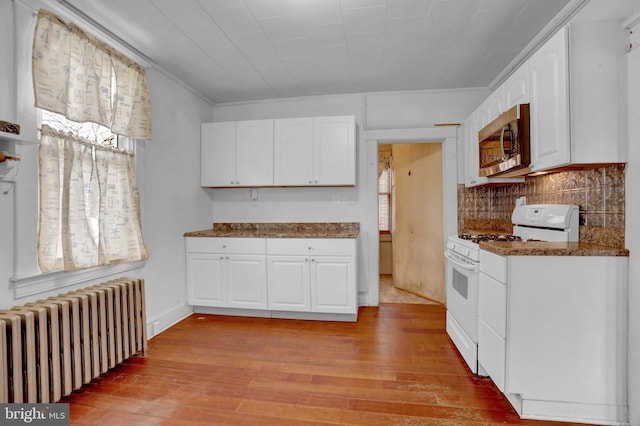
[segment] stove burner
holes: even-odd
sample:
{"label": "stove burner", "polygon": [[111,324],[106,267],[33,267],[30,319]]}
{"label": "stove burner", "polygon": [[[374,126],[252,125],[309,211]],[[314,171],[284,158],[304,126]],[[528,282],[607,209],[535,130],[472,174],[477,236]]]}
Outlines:
{"label": "stove burner", "polygon": [[469,240],[474,243],[477,243],[481,241],[503,241],[507,242],[516,241],[521,241],[521,237],[515,235],[509,234],[459,234],[458,237],[465,240]]}

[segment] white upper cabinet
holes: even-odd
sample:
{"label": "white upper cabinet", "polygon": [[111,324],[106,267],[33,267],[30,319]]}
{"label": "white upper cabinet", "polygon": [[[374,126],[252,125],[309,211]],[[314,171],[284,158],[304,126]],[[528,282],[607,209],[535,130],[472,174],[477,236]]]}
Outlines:
{"label": "white upper cabinet", "polygon": [[626,82],[625,47],[627,43],[624,28],[617,21],[591,21],[573,23],[561,30],[536,52],[530,60],[531,136],[532,170],[541,171],[569,164],[589,164],[627,162],[626,139]]}
{"label": "white upper cabinet", "polygon": [[503,110],[506,111],[516,105],[530,103],[529,88],[529,64],[527,61],[511,75],[502,85],[503,95]]}
{"label": "white upper cabinet", "polygon": [[207,187],[254,187],[277,186],[354,186],[356,182],[356,165],[355,118],[351,116],[337,116],[333,117],[318,117],[209,123],[202,124],[201,137],[201,185]]}
{"label": "white upper cabinet", "polygon": [[569,131],[568,77],[567,32],[563,28],[538,50],[530,59],[530,133],[532,170],[541,170],[564,165],[570,163]]}
{"label": "white upper cabinet", "polygon": [[273,185],[273,120],[250,120],[252,121],[207,123],[201,124],[201,185],[209,187],[266,186]]}
{"label": "white upper cabinet", "polygon": [[236,185],[245,186],[264,186],[273,184],[273,154],[274,132],[274,124],[273,120],[252,120],[250,121],[239,121],[236,125],[237,132],[236,147]]}
{"label": "white upper cabinet", "polygon": [[274,185],[283,186],[287,185],[300,186],[312,184],[314,179],[313,167],[314,153],[314,118],[294,118],[292,119],[281,119],[275,120],[274,163]]}
{"label": "white upper cabinet", "polygon": [[353,116],[339,116],[335,117],[314,117],[314,185],[355,185],[356,181],[355,166],[355,156],[356,152],[355,141],[355,120]]}
{"label": "white upper cabinet", "polygon": [[627,32],[618,21],[575,22],[569,28],[569,46],[570,104],[571,162],[579,164],[584,163],[610,163],[627,161],[627,116],[626,51],[628,44]]}
{"label": "white upper cabinet", "polygon": [[334,117],[319,117],[275,120],[274,165],[274,186],[355,186],[355,120],[353,116],[336,116]]}
{"label": "white upper cabinet", "polygon": [[235,184],[236,138],[236,122],[222,122],[220,123],[203,123],[201,126],[201,186],[231,186]]}

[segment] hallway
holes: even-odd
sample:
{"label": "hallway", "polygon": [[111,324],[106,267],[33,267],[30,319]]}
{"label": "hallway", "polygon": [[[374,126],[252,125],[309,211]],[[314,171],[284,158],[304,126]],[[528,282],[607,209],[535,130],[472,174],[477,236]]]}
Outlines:
{"label": "hallway", "polygon": [[437,302],[427,299],[406,291],[394,287],[393,282],[393,275],[381,274],[379,278],[380,282],[379,303],[392,303],[415,304],[431,304],[440,305]]}

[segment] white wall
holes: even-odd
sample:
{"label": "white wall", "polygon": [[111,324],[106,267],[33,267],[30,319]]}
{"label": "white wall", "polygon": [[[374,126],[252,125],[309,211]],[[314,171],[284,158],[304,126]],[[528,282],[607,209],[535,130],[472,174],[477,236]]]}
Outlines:
{"label": "white wall", "polygon": [[[361,222],[359,250],[358,287],[360,305],[377,304],[378,250],[377,193],[377,142],[400,140],[410,142],[430,140],[441,142],[449,138],[443,153],[443,163],[448,165],[449,178],[444,179],[449,189],[448,196],[454,204],[452,211],[455,216],[456,168],[455,128],[442,129],[432,127],[434,123],[457,123],[472,112],[489,93],[484,89],[475,90],[407,92],[309,97],[253,102],[222,104],[214,106],[213,121],[226,121],[330,115],[354,115],[358,126],[357,143],[357,186],[352,188],[260,188],[258,206],[251,206],[248,189],[210,189],[213,199],[213,222]],[[338,204],[333,202],[335,195],[341,200]]]}
{"label": "white wall", "polygon": [[153,141],[137,145],[143,148],[142,156],[144,164],[138,166],[138,178],[143,194],[141,204],[144,238],[150,255],[140,275],[146,279],[147,320],[151,325],[157,321],[156,331],[163,329],[191,311],[186,301],[184,232],[211,227],[211,197],[200,186],[200,123],[208,120],[211,114],[212,107],[154,70],[148,70],[148,76],[151,90],[152,124]]}
{"label": "white wall", "polygon": [[628,295],[629,305],[629,352],[628,362],[630,421],[630,425],[640,425],[640,255],[640,194],[638,188],[640,184],[640,120],[640,81],[638,77],[640,73],[640,47],[637,47],[628,54],[628,83],[629,105],[628,117],[629,127],[629,159],[626,171],[626,246],[630,250],[629,267],[629,291]]}

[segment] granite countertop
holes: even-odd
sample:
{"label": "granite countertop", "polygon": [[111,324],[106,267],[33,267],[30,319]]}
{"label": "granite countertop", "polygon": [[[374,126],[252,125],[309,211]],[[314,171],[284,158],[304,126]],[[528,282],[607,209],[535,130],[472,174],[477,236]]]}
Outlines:
{"label": "granite countertop", "polygon": [[229,237],[252,238],[357,238],[359,234],[360,224],[355,222],[343,222],[325,223],[320,223],[214,223],[212,228],[198,231],[185,232],[183,237]]}
{"label": "granite countertop", "polygon": [[480,249],[503,256],[629,256],[629,250],[625,248],[619,248],[592,244],[581,242],[559,242],[523,241],[504,242],[492,241],[484,241],[479,243]]}

